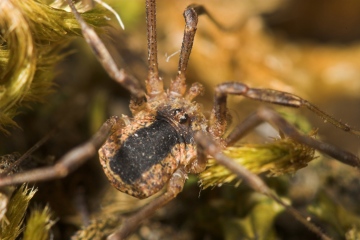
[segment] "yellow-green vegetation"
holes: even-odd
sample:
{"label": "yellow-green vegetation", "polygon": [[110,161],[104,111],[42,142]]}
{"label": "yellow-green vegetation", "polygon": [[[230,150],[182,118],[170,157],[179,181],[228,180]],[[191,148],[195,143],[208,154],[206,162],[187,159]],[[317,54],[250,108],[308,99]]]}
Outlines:
{"label": "yellow-green vegetation", "polygon": [[236,217],[223,219],[222,224],[224,235],[224,239],[230,240],[234,240],[239,238],[239,236],[242,236],[242,239],[250,239],[269,240],[273,240],[278,239],[274,227],[274,222],[279,213],[283,212],[284,208],[278,204],[273,200],[266,197],[260,194],[252,194],[252,200],[255,204],[244,218]]}
{"label": "yellow-green vegetation", "polygon": [[354,226],[354,227],[351,228],[345,235],[346,240],[355,240],[360,239],[360,234],[359,227]]}
{"label": "yellow-green vegetation", "polygon": [[[10,0],[2,0],[0,3],[0,26],[1,30],[0,35],[0,130],[6,132],[5,127],[9,125],[17,126],[12,118],[19,112],[21,107],[28,107],[31,102],[43,100],[45,95],[49,94],[51,91],[52,80],[54,76],[54,65],[66,55],[62,51],[74,36],[80,36],[80,28],[72,13],[61,9],[65,6],[52,6],[47,4],[47,1],[40,1],[30,0],[26,1]],[[83,13],[84,19],[90,24],[94,26],[103,26],[108,24],[107,19],[110,19],[102,9],[97,8]]]}
{"label": "yellow-green vegetation", "polygon": [[49,235],[50,229],[55,222],[51,219],[52,216],[49,207],[42,208],[37,208],[31,211],[29,217],[26,217],[30,201],[33,197],[37,190],[33,188],[29,188],[25,183],[16,190],[10,198],[5,208],[5,216],[0,219],[0,239],[5,240],[15,240],[19,235],[23,233],[23,239],[28,240],[32,239],[45,240],[49,239]]}
{"label": "yellow-green vegetation", "polygon": [[348,210],[343,206],[339,204],[333,199],[325,192],[320,192],[316,200],[313,204],[308,207],[308,212],[312,213],[318,217],[324,222],[325,222],[332,227],[328,227],[333,231],[332,235],[338,234],[340,236],[347,236],[347,239],[360,239],[354,236],[359,236],[360,221],[360,217],[354,213]]}
{"label": "yellow-green vegetation", "polygon": [[24,232],[23,239],[26,240],[38,239],[39,240],[45,240],[50,239],[50,233],[49,233],[51,228],[55,222],[50,218],[52,217],[50,209],[47,205],[45,208],[41,209],[42,208],[37,208],[32,210],[26,224],[26,228]]}
{"label": "yellow-green vegetation", "polygon": [[5,217],[1,219],[0,238],[4,240],[9,240],[16,239],[20,235],[23,230],[23,226],[22,226],[27,209],[30,201],[36,192],[36,189],[28,188],[26,184],[24,184],[18,188],[10,199],[7,206]]}
{"label": "yellow-green vegetation", "polygon": [[[281,138],[266,144],[249,144],[233,147],[228,147],[223,151],[226,155],[252,172],[256,174],[267,173],[272,176],[277,176],[289,173],[295,173],[297,170],[307,166],[308,162],[314,159],[314,149],[296,142],[289,138]],[[231,173],[228,169],[216,163],[215,159],[209,159],[207,169],[200,174],[200,183],[203,189],[214,186],[218,186],[227,183],[235,181],[240,182],[235,174]]]}

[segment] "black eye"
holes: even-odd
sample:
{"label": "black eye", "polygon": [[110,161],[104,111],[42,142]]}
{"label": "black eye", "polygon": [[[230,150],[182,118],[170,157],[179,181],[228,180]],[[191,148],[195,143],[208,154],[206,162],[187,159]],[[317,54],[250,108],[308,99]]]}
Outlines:
{"label": "black eye", "polygon": [[174,109],[173,111],[173,115],[175,116],[179,115],[178,122],[182,124],[187,122],[189,117],[188,114],[184,113],[183,115],[184,110],[179,108],[178,109]]}
{"label": "black eye", "polygon": [[178,114],[183,110],[179,109],[175,109],[173,114],[176,115]]}
{"label": "black eye", "polygon": [[187,122],[188,118],[188,114],[185,113],[184,115],[180,117],[179,122],[179,123],[183,123]]}

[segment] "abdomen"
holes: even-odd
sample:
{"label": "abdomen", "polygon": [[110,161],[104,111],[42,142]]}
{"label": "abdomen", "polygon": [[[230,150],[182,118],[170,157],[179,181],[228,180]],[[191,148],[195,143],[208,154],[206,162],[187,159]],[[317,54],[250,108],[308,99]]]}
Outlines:
{"label": "abdomen", "polygon": [[113,147],[113,141],[107,141],[99,151],[100,156],[100,160],[107,176],[114,187],[121,191],[138,198],[145,198],[154,194],[163,188],[178,166],[179,158],[177,149],[179,148],[180,140],[176,130],[165,120],[160,119],[155,121],[147,127],[140,128],[127,137],[116,151],[109,151],[110,144]]}

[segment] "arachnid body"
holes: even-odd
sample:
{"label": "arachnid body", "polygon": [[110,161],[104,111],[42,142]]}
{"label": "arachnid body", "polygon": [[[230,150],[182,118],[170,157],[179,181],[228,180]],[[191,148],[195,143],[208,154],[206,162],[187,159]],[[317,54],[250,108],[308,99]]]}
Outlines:
{"label": "arachnid body", "polygon": [[[115,126],[113,132],[99,151],[100,160],[105,172],[113,186],[121,191],[138,198],[146,198],[161,190],[180,166],[186,166],[191,168],[187,171],[197,173],[196,166],[192,167],[196,158],[196,148],[193,136],[195,131],[204,130],[206,127],[206,120],[199,110],[199,106],[184,99],[175,99],[176,100],[167,99],[163,101],[158,100],[150,106],[146,106],[140,112],[136,112],[133,119],[125,121],[122,127]],[[123,121],[119,119],[118,122]]]}
{"label": "arachnid body", "polygon": [[105,173],[113,186],[121,191],[138,198],[146,198],[166,187],[166,193],[157,198],[124,221],[119,230],[108,238],[113,239],[123,239],[135,230],[143,220],[150,216],[158,209],[177,196],[182,191],[187,175],[204,172],[209,155],[240,178],[256,191],[266,195],[276,201],[286,209],[297,219],[322,238],[329,239],[320,229],[273,193],[259,177],[233,161],[223,153],[224,149],[232,145],[248,132],[263,122],[268,122],[285,134],[302,144],[312,147],[348,165],[359,167],[360,161],[358,157],[344,150],[299,133],[295,128],[270,108],[261,108],[257,110],[234,129],[228,137],[224,137],[227,126],[227,95],[237,95],[256,100],[295,108],[304,107],[312,111],[338,128],[359,135],[358,131],[328,115],[307,101],[293,94],[269,89],[252,88],[239,82],[226,82],[218,85],[214,92],[214,104],[209,119],[205,115],[201,106],[193,100],[204,91],[198,82],[187,88],[185,74],[197,27],[199,14],[208,14],[203,6],[191,5],[184,10],[185,28],[181,50],[177,76],[171,81],[169,89],[164,90],[164,85],[158,71],[156,25],[156,0],[146,0],[148,43],[148,59],[149,69],[145,92],[142,88],[141,84],[131,75],[116,66],[110,54],[93,29],[86,24],[77,11],[71,0],[68,0],[70,6],[82,28],[83,35],[110,76],[125,87],[133,95],[129,106],[133,116],[111,117],[89,141],[66,154],[54,166],[13,175],[0,178],[0,186],[64,177],[98,151],[100,156],[100,161]]}

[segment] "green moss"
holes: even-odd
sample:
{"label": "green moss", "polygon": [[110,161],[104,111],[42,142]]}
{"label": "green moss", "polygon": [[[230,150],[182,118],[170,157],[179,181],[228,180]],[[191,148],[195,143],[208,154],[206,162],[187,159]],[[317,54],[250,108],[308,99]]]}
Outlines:
{"label": "green moss", "polygon": [[[266,173],[272,176],[277,176],[289,173],[293,173],[302,168],[307,166],[308,162],[314,159],[315,150],[307,146],[298,143],[289,138],[282,138],[266,144],[250,144],[234,147],[229,147],[224,150],[223,153],[255,174]],[[223,166],[218,164],[214,159],[209,159],[207,169],[199,175],[200,177],[200,184],[203,189],[214,186],[220,185],[234,181],[240,182],[236,175]]]}
{"label": "green moss", "polygon": [[[54,8],[41,1],[30,0],[24,1],[4,0],[0,2],[0,10],[2,13],[0,17],[0,27],[2,30],[0,34],[0,130],[6,132],[5,127],[11,125],[16,126],[16,124],[12,119],[19,111],[20,107],[27,107],[31,102],[44,100],[44,97],[52,91],[52,80],[54,77],[54,65],[64,57],[66,53],[61,52],[75,36],[80,36],[81,30],[72,13],[61,9]],[[108,25],[108,20],[114,16],[109,12],[107,17],[104,10],[100,9],[95,9],[82,14],[85,20],[91,25],[98,27]]]}
{"label": "green moss", "polygon": [[239,239],[239,235],[243,239],[273,240],[277,239],[276,231],[274,227],[274,223],[278,215],[285,210],[277,203],[273,200],[266,197],[260,194],[252,194],[252,200],[255,204],[245,217],[241,218],[238,217],[226,218],[221,221],[223,231],[224,235],[224,239],[228,240],[232,240]]}
{"label": "green moss", "polygon": [[26,228],[24,232],[23,239],[26,240],[31,240],[35,239],[40,240],[45,240],[50,239],[49,231],[55,222],[51,219],[51,212],[48,206],[47,206],[43,209],[41,209],[37,208],[31,211],[30,215],[26,223]]}
{"label": "green moss", "polygon": [[333,236],[337,235],[338,237],[348,236],[347,239],[360,239],[349,237],[352,236],[358,236],[360,227],[360,217],[354,213],[348,210],[333,199],[324,191],[321,191],[318,195],[315,201],[308,207],[308,211],[316,216],[324,222],[326,222],[328,230],[331,231]]}
{"label": "green moss", "polygon": [[31,199],[37,191],[32,188],[28,188],[26,184],[24,184],[17,189],[11,198],[7,206],[5,217],[1,219],[0,238],[3,240],[10,240],[15,239],[19,236],[23,229],[22,226],[27,208]]}

